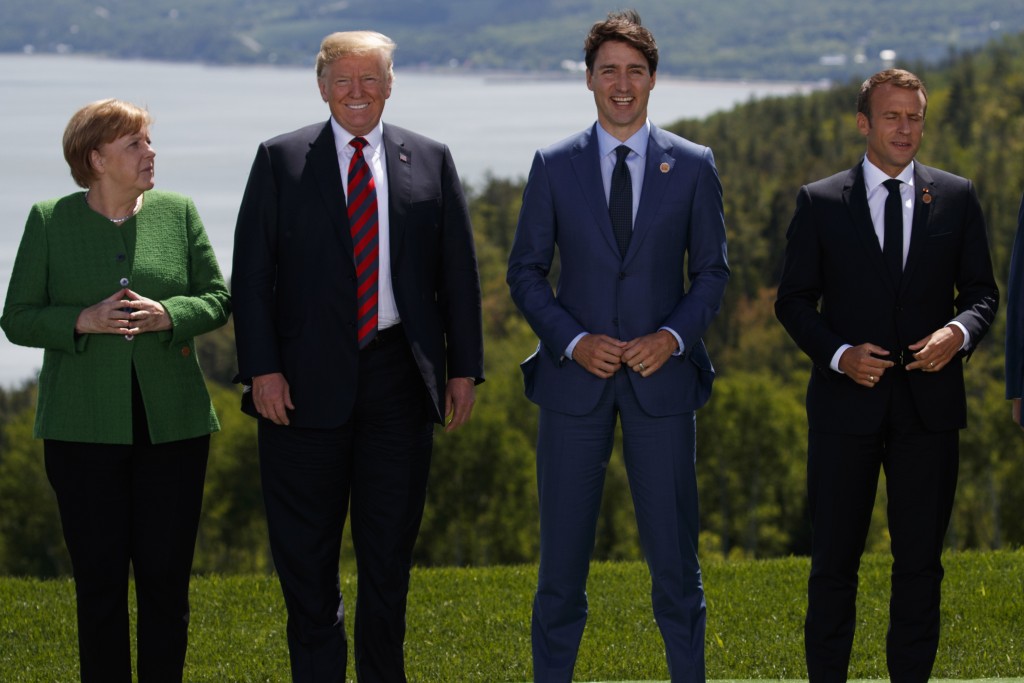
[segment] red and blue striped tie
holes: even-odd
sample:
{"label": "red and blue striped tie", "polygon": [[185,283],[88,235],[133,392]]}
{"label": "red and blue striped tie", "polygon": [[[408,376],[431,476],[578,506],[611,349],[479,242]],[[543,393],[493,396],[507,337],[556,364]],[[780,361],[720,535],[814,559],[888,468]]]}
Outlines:
{"label": "red and blue striped tie", "polygon": [[377,335],[378,267],[378,217],[376,191],[373,176],[363,154],[363,149],[368,143],[363,137],[355,137],[348,143],[355,148],[348,170],[348,214],[353,246],[353,253],[357,276],[357,305],[358,345],[361,350]]}

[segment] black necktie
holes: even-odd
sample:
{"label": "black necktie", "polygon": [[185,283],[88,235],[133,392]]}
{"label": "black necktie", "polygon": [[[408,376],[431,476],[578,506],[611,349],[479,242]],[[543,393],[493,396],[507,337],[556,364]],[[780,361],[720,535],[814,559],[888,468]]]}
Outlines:
{"label": "black necktie", "polygon": [[896,179],[889,179],[883,183],[889,193],[885,203],[884,218],[883,255],[895,282],[900,282],[903,266],[903,204],[900,191],[901,181]]}
{"label": "black necktie", "polygon": [[617,160],[612,175],[609,202],[609,211],[614,233],[621,255],[625,257],[629,244],[632,231],[632,211],[633,207],[631,174],[625,160],[631,149],[625,145],[621,145],[616,148]]}

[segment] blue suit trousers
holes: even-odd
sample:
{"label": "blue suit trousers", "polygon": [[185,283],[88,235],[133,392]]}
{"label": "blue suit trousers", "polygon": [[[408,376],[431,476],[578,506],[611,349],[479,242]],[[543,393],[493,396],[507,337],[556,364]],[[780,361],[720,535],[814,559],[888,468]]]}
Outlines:
{"label": "blue suit trousers", "polygon": [[651,575],[653,612],[665,643],[669,671],[673,682],[705,681],[704,643],[706,622],[706,608],[698,557],[698,507],[695,465],[695,412],[659,417],[647,416],[638,403],[625,368],[610,379],[594,412],[578,417],[542,408],[540,412],[537,458],[541,534],[540,569],[533,609],[532,640],[535,683],[567,683],[571,681],[588,611],[586,586],[607,466],[612,451],[616,421],[621,423],[624,458],[642,546]]}

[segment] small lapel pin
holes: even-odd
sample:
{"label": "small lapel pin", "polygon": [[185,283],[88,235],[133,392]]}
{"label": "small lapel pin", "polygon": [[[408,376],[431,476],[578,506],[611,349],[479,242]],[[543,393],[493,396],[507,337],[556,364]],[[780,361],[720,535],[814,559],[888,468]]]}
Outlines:
{"label": "small lapel pin", "polygon": [[402,152],[399,152],[399,160],[403,163],[409,163],[409,158],[406,153]]}
{"label": "small lapel pin", "polygon": [[666,162],[662,162],[659,167],[659,170],[663,173],[668,173],[671,169],[670,165]]}
{"label": "small lapel pin", "polygon": [[924,188],[923,187],[921,201],[926,204],[930,204],[932,202],[933,198],[928,187]]}

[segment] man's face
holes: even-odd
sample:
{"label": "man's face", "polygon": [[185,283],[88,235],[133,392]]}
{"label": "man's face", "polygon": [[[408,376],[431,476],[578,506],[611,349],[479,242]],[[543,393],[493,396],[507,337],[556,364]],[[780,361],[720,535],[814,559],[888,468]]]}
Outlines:
{"label": "man's face", "polygon": [[920,91],[896,86],[890,83],[884,83],[873,90],[870,96],[870,120],[862,113],[857,114],[857,128],[867,140],[867,158],[877,167],[891,177],[897,176],[914,158],[919,148],[923,134],[926,102],[924,94]]}
{"label": "man's face", "polygon": [[605,130],[621,141],[625,141],[645,124],[647,116],[647,108],[651,90],[655,87],[656,74],[650,73],[647,60],[639,50],[621,41],[608,41],[601,45],[596,54],[592,70],[586,71],[587,86],[594,94],[599,122]]}
{"label": "man's face", "polygon": [[359,55],[350,55],[338,58],[326,66],[318,81],[321,96],[328,104],[333,117],[346,130],[356,136],[364,136],[375,128],[381,118],[385,103],[391,93],[391,81],[383,59],[378,52]]}

